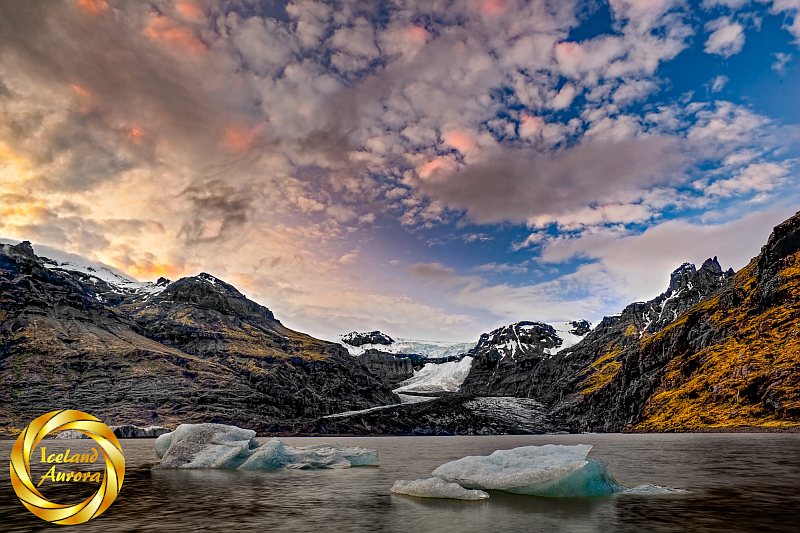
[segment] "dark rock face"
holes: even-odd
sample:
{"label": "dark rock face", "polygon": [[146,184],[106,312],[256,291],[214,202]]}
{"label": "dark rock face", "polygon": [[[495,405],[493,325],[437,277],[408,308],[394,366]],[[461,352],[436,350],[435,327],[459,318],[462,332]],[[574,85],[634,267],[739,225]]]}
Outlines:
{"label": "dark rock face", "polygon": [[385,383],[392,388],[396,387],[399,383],[413,376],[414,372],[423,367],[427,360],[424,356],[413,354],[392,354],[371,349],[357,357],[360,361],[371,373],[379,378]]}
{"label": "dark rock face", "polygon": [[55,407],[84,409],[111,424],[160,425],[188,422],[218,422],[265,431],[280,431],[299,420],[315,418],[330,413],[396,403],[398,398],[342,347],[285,328],[268,309],[246,298],[232,286],[206,274],[171,282],[164,280],[144,292],[129,291],[90,274],[50,268],[53,263],[37,257],[28,243],[0,246],[0,424],[10,434],[20,429],[37,416]]}
{"label": "dark rock face", "polygon": [[474,397],[463,395],[450,395],[421,403],[405,404],[342,416],[334,416],[321,419],[310,425],[301,428],[300,432],[312,434],[374,435],[485,435],[508,434],[537,434],[555,430],[543,405],[533,399],[502,397]]}
{"label": "dark rock face", "polygon": [[580,320],[576,321],[572,321],[568,324],[573,327],[568,331],[574,335],[581,336],[586,335],[591,329],[591,323],[586,320]]}
{"label": "dark rock face", "polygon": [[352,332],[347,334],[342,337],[342,342],[355,347],[366,345],[392,345],[395,341],[391,337],[379,331],[373,331],[366,333]]}

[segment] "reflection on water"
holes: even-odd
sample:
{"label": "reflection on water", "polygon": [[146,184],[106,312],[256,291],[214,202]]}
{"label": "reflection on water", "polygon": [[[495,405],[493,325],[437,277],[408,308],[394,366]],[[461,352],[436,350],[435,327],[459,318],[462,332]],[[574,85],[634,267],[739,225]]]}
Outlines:
{"label": "reflection on water", "polygon": [[[513,437],[432,437],[283,439],[289,444],[302,445],[331,442],[379,449],[382,467],[344,470],[255,472],[249,471],[180,471],[154,470],[153,440],[122,440],[128,466],[123,489],[117,501],[103,516],[79,527],[81,531],[226,531],[252,529],[258,531],[427,531],[445,532],[520,531],[796,531],[800,522],[800,435],[747,434],[671,435],[580,435]],[[590,499],[544,499],[494,492],[489,500],[476,502],[418,499],[389,493],[394,480],[427,477],[437,465],[468,455],[483,455],[500,448],[549,443],[562,444],[593,443],[592,455],[606,461],[619,482],[628,486],[649,483],[689,489],[691,493],[654,496],[619,495]],[[53,528],[27,512],[17,500],[9,483],[7,467],[0,469],[0,523],[4,531],[35,531]],[[0,457],[8,462],[12,442],[0,442]],[[55,498],[59,491],[52,487],[46,494]]]}

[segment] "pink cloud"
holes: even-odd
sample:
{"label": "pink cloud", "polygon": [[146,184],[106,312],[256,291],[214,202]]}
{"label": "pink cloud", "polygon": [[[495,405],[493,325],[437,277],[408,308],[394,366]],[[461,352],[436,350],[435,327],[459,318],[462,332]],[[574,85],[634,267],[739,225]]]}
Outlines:
{"label": "pink cloud", "polygon": [[454,129],[443,134],[444,144],[453,148],[465,155],[471,152],[477,148],[474,136],[471,132],[460,129]]}
{"label": "pink cloud", "polygon": [[420,166],[418,169],[418,173],[422,178],[427,179],[434,178],[441,175],[445,175],[454,170],[456,166],[452,158],[447,156],[440,156],[428,161]]}
{"label": "pink cloud", "polygon": [[76,4],[80,9],[89,14],[96,15],[103,13],[109,9],[108,3],[104,0],[77,0]]}
{"label": "pink cloud", "polygon": [[189,28],[182,26],[165,16],[155,14],[150,17],[147,25],[143,31],[144,35],[154,41],[167,45],[174,45],[196,55],[203,54],[206,50],[206,46]]}
{"label": "pink cloud", "polygon": [[196,2],[189,0],[181,0],[175,6],[176,12],[185,19],[196,22],[203,20],[204,16],[204,11]]}

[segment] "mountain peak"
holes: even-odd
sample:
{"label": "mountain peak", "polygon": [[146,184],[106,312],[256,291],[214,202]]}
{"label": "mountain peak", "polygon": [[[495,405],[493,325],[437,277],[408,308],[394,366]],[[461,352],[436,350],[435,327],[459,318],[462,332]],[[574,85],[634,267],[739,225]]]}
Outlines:
{"label": "mountain peak", "polygon": [[793,254],[800,250],[800,211],[793,216],[779,225],[775,226],[765,246],[763,246],[758,258],[758,263],[759,271],[763,271],[771,267],[780,260]]}
{"label": "mountain peak", "polygon": [[473,351],[475,354],[490,350],[496,351],[502,359],[508,355],[515,359],[519,354],[523,356],[532,355],[540,357],[554,349],[560,347],[563,341],[558,335],[554,327],[546,323],[535,321],[520,321],[497,328],[481,335]]}
{"label": "mountain peak", "polygon": [[686,284],[689,278],[696,274],[697,270],[694,264],[687,262],[685,262],[673,271],[670,276],[670,280],[668,292],[676,291]]}
{"label": "mountain peak", "polygon": [[377,330],[374,331],[361,333],[354,331],[342,336],[342,342],[351,346],[357,347],[369,344],[374,344],[387,346],[392,344],[396,341],[391,337]]}
{"label": "mountain peak", "polygon": [[23,255],[30,257],[36,257],[31,242],[26,240],[19,243],[19,244],[11,246],[13,250]]}
{"label": "mountain peak", "polygon": [[708,271],[712,273],[722,274],[722,268],[716,256],[712,258],[707,259],[701,266],[700,270]]}
{"label": "mountain peak", "polygon": [[569,322],[568,325],[572,327],[568,330],[571,334],[579,336],[583,336],[587,334],[591,329],[591,322],[582,319],[580,320],[574,320]]}

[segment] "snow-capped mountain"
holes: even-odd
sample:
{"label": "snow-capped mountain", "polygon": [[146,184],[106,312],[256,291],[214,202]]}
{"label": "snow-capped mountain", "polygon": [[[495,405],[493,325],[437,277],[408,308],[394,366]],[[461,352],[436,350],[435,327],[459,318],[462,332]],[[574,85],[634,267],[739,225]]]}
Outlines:
{"label": "snow-capped mountain", "polygon": [[[161,277],[155,282],[139,282],[127,276],[118,270],[103,263],[89,260],[80,256],[45,246],[36,245],[42,265],[49,270],[67,273],[87,285],[95,289],[95,297],[101,302],[105,301],[104,294],[110,292],[130,297],[139,295],[145,298],[151,295],[161,293],[171,281]],[[0,244],[18,245],[13,241],[2,239]],[[32,247],[27,245],[32,253]]]}
{"label": "snow-capped mountain", "polygon": [[508,357],[512,359],[523,358],[531,356],[553,355],[559,351],[577,344],[591,329],[590,323],[584,320],[553,324],[533,321],[523,321],[503,326],[492,331],[481,335],[478,342],[470,353],[479,354],[492,351],[501,359]]}
{"label": "snow-capped mountain", "polygon": [[352,332],[341,336],[340,343],[354,356],[359,356],[370,350],[376,350],[392,354],[413,354],[432,359],[453,357],[463,355],[474,347],[475,343],[421,340],[404,338],[395,339],[379,331],[373,331],[366,333]]}

